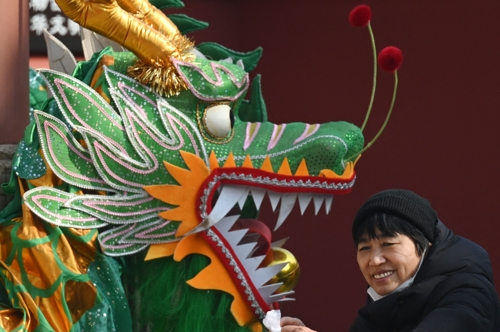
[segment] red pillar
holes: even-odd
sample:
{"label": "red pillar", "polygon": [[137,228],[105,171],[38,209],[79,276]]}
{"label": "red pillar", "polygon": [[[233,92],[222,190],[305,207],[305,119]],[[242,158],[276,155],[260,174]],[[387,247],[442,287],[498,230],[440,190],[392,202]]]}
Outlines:
{"label": "red pillar", "polygon": [[29,13],[28,0],[14,0],[13,3],[3,7],[0,13],[0,124],[0,144],[7,144],[18,143],[29,120],[29,37]]}

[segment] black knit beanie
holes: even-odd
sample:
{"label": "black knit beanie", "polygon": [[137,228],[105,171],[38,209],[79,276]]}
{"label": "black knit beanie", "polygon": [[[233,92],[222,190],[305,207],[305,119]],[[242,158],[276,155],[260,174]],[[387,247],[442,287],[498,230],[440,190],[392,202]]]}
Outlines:
{"label": "black knit beanie", "polygon": [[421,231],[430,242],[434,242],[435,228],[437,221],[437,213],[431,206],[429,201],[423,198],[411,191],[400,189],[390,189],[378,193],[369,198],[361,207],[356,214],[352,227],[353,236],[358,226],[363,223],[366,218],[375,213],[384,213],[401,217],[410,222],[414,226]]}

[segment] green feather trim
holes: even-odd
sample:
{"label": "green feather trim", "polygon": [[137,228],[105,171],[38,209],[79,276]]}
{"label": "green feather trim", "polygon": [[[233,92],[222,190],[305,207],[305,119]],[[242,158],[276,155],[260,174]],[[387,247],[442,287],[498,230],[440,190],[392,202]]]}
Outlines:
{"label": "green feather trim", "polygon": [[262,55],[263,49],[259,47],[252,51],[243,53],[244,52],[238,52],[225,47],[219,44],[211,42],[207,42],[199,44],[196,48],[202,53],[207,56],[212,60],[219,61],[230,57],[234,59],[234,63],[235,62],[241,59],[245,67],[245,71],[248,72],[252,71],[257,65]]}

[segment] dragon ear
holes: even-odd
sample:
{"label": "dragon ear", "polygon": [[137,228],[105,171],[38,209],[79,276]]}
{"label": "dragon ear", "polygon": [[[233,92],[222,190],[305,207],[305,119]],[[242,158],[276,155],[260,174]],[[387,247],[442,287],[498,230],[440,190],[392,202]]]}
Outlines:
{"label": "dragon ear", "polygon": [[62,72],[68,74],[72,73],[76,67],[77,63],[76,59],[68,48],[48,31],[44,28],[43,33],[47,48],[47,52],[49,60],[50,68],[51,69]]}
{"label": "dragon ear", "polygon": [[237,114],[240,119],[247,122],[267,122],[267,110],[265,102],[263,98],[261,86],[261,75],[259,74],[255,76],[252,82],[250,100],[244,100],[240,106]]}
{"label": "dragon ear", "polygon": [[129,74],[144,84],[149,84],[158,92],[165,95],[175,95],[187,87],[183,80],[179,77],[171,62],[171,58],[189,62],[195,58],[192,53],[193,43],[181,34],[175,24],[162,12],[146,0],[107,0],[98,2],[85,0],[58,0],[59,8],[71,19],[86,28],[114,41],[132,52],[139,58],[139,62],[130,70]]}

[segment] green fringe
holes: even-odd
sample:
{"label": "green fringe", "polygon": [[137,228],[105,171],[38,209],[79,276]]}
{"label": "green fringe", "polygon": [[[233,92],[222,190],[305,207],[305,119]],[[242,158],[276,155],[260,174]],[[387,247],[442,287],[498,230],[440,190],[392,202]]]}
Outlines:
{"label": "green fringe", "polygon": [[219,291],[206,291],[195,289],[185,283],[200,271],[210,263],[209,259],[201,255],[191,255],[185,258],[180,262],[175,262],[171,257],[145,261],[143,255],[137,254],[126,258],[123,279],[131,310],[134,323],[133,331],[152,332],[158,331],[165,332],[252,332],[251,328],[244,326],[239,326],[230,311],[230,307],[233,297],[226,293]]}

